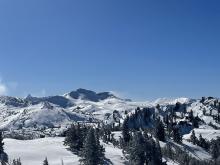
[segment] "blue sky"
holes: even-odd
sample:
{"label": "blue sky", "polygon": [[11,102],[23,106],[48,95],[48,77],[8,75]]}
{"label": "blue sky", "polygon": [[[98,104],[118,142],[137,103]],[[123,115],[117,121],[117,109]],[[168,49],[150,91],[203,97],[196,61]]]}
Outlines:
{"label": "blue sky", "polygon": [[190,97],[197,98],[203,96],[220,96],[220,64],[220,0],[209,1],[205,0],[135,0],[85,0],[81,1],[73,0],[40,0],[34,1],[26,0],[12,1],[2,0],[0,4],[0,94],[4,94],[23,97],[29,93],[39,96],[61,94],[81,87],[98,91],[114,91],[125,97],[142,100],[153,99],[160,97]]}

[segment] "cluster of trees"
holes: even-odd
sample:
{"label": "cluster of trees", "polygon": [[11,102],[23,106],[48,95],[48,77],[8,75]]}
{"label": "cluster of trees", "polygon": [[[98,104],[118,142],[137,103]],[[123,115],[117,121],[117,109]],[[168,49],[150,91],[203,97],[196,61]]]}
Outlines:
{"label": "cluster of trees", "polygon": [[218,138],[216,139],[211,140],[210,145],[210,149],[209,150],[214,160],[220,164],[220,137],[216,137]]}
{"label": "cluster of trees", "polygon": [[198,160],[189,155],[187,152],[176,145],[175,145],[171,143],[167,143],[165,147],[163,148],[162,149],[162,154],[166,159],[170,159],[174,161],[176,161],[181,165],[215,165],[214,162],[210,161],[206,161]]}
{"label": "cluster of trees", "polygon": [[201,134],[200,133],[199,138],[196,137],[195,132],[193,129],[191,136],[190,137],[190,141],[195,145],[197,145],[205,149],[206,150],[208,150],[210,146],[210,142],[208,141],[204,138],[203,138]]}
{"label": "cluster of trees", "polygon": [[[166,137],[172,138],[174,142],[182,143],[182,138],[181,127],[176,121],[177,116],[176,112],[180,110],[180,108],[185,108],[179,102],[174,106],[170,107],[170,113],[167,113],[162,121],[155,112],[155,108],[144,108],[144,109],[137,108],[133,114],[127,115],[121,127],[117,128],[122,131],[122,136],[119,141],[114,138],[114,134],[111,132],[115,130],[114,126],[107,125],[103,125],[97,129],[89,128],[84,126],[76,125],[72,125],[70,129],[66,132],[65,144],[69,146],[72,151],[77,151],[81,157],[81,162],[84,164],[91,164],[91,162],[95,162],[92,164],[102,164],[104,160],[104,149],[99,143],[99,139],[102,138],[103,142],[107,143],[110,142],[123,149],[124,154],[126,155],[130,163],[136,165],[149,164],[147,165],[163,164],[162,159],[162,152],[165,157],[178,161],[180,164],[187,165],[193,165],[202,164],[212,165],[213,162],[209,163],[203,161],[199,161],[189,156],[188,153],[180,148],[174,149],[169,144],[161,150],[159,143],[160,140],[166,142]],[[190,139],[193,144],[200,146],[210,152],[213,156],[214,160],[218,161],[220,153],[219,148],[219,140],[215,141],[209,142],[202,137],[201,135],[197,138],[194,131],[193,132]],[[188,117],[188,122],[192,122],[192,128],[197,128],[201,120],[198,116],[194,116],[192,111],[190,111]],[[145,126],[153,128],[146,130]],[[156,108],[160,110],[159,104]],[[185,114],[186,110],[182,112]],[[98,152],[93,153],[94,150]],[[155,137],[156,139],[152,138]]]}
{"label": "cluster of trees", "polygon": [[100,165],[104,164],[104,153],[105,151],[102,145],[100,145],[99,138],[99,136],[97,132],[92,128],[90,128],[88,132],[84,142],[83,147],[80,154],[81,157],[80,162],[81,162],[85,165]]}
{"label": "cluster of trees", "polygon": [[[10,165],[22,165],[20,158],[18,159],[14,159],[12,162],[12,163],[7,164]],[[47,158],[45,158],[43,162],[43,165],[49,165]]]}
{"label": "cluster of trees", "polygon": [[198,139],[195,135],[195,133],[193,129],[190,139],[190,141],[195,145],[197,145],[203,148],[207,151],[211,153],[213,159],[220,164],[220,137],[217,137],[217,139],[214,139],[210,141],[208,141],[201,136],[201,134],[200,134]]}
{"label": "cluster of trees", "polygon": [[4,145],[2,132],[0,130],[0,161],[2,165],[6,165],[8,161],[8,156],[4,151]]}
{"label": "cluster of trees", "polygon": [[[211,108],[209,114],[205,112],[207,111],[204,109],[203,111],[203,115],[212,116],[215,121],[219,123],[220,123],[220,104],[219,100],[214,100],[214,104],[211,105],[213,109],[216,109],[217,110],[217,114],[213,114],[212,110],[213,111]],[[209,103],[205,103],[206,98],[204,97],[203,96],[200,102],[205,105]],[[210,100],[211,99],[215,99],[213,97],[209,97],[206,99]]]}
{"label": "cluster of trees", "polygon": [[135,131],[131,137],[129,144],[126,147],[126,151],[128,154],[128,159],[131,165],[142,165],[146,164],[151,165],[161,165],[166,164],[162,162],[162,155],[160,146],[158,141],[155,141],[150,135],[149,137],[147,133],[144,134],[140,131]]}
{"label": "cluster of trees", "polygon": [[66,145],[70,147],[68,148],[72,151],[77,153],[82,149],[84,140],[85,140],[86,135],[88,131],[88,128],[85,126],[81,126],[80,124],[74,125],[76,124],[72,124],[70,128],[67,130],[64,142],[64,145]]}
{"label": "cluster of trees", "polygon": [[[154,123],[153,131],[152,131],[154,135],[157,139],[161,141],[165,141],[166,137],[167,136],[172,137],[175,142],[180,143],[182,142],[182,135],[180,129],[180,128],[173,120],[173,115],[166,115],[162,122],[158,116],[154,115],[150,117],[152,117],[154,118],[152,121],[153,125]],[[138,110],[137,113],[131,114],[131,115],[126,117],[122,126],[122,133],[127,135],[123,135],[123,137],[126,137],[125,142],[129,140],[128,130],[133,130],[145,129],[142,127],[135,127],[135,129],[131,126],[131,122],[135,121],[134,120],[134,119],[138,120],[141,118],[137,119],[136,118],[137,114],[145,114],[147,117],[148,122],[150,120],[149,115],[150,114],[155,114],[151,112],[153,111],[147,112],[147,108],[142,110]],[[165,126],[163,122],[163,121],[165,121]],[[152,110],[153,109],[148,109],[148,110]],[[149,125],[147,126],[150,126],[150,124],[148,123]]]}
{"label": "cluster of trees", "polygon": [[193,128],[198,128],[199,127],[199,123],[201,120],[197,115],[196,118],[193,114],[193,113],[192,109],[189,113],[189,120],[192,124]]}
{"label": "cluster of trees", "polygon": [[22,165],[21,160],[19,159],[14,159],[11,164],[12,165]]}
{"label": "cluster of trees", "polygon": [[100,140],[99,129],[95,129],[92,127],[81,126],[80,124],[76,125],[72,124],[72,125],[67,131],[65,139],[64,144],[69,146],[70,150],[74,152],[79,154],[80,158],[81,156],[80,162],[85,165],[96,165],[103,164],[105,157],[104,153],[105,151],[99,140]]}
{"label": "cluster of trees", "polygon": [[[129,161],[132,165],[145,165],[143,164],[153,165],[157,164],[158,165],[162,165],[162,156],[160,147],[159,142],[154,140],[152,136],[149,136],[148,132],[146,131],[131,130],[129,127],[128,122],[128,118],[126,118],[122,126],[122,138],[120,142],[120,145],[123,150]],[[163,128],[160,122],[158,124],[158,128],[162,130],[163,130]],[[157,135],[161,138],[165,138],[159,136],[159,132],[158,130]]]}
{"label": "cluster of trees", "polygon": [[155,109],[153,108],[145,108],[141,109],[138,107],[134,110],[136,111],[128,116],[127,114],[127,119],[126,119],[128,123],[130,129],[138,130],[139,128],[143,128],[147,126],[151,123],[153,123],[156,116],[155,111]]}
{"label": "cluster of trees", "polygon": [[[174,160],[178,162],[182,165],[215,165],[220,163],[220,138],[213,140],[210,142],[203,138],[201,135],[197,138],[194,131],[193,132],[190,139],[193,144],[200,146],[205,149],[211,153],[214,161],[206,162],[207,161],[198,160],[190,156],[186,151],[175,145],[175,148],[171,147],[169,142],[166,147],[161,150],[158,141],[166,141],[166,137],[172,137],[173,141],[178,143],[182,143],[182,135],[180,130],[180,126],[176,123],[175,118],[176,118],[175,111],[179,110],[180,105],[179,104],[172,108],[171,113],[166,114],[162,122],[152,109],[148,109],[150,112],[144,111],[147,109],[140,110],[139,108],[132,114],[125,119],[122,128],[122,140],[120,141],[120,145],[124,151],[127,156],[130,163],[135,165],[136,164],[163,164],[162,159],[162,155],[167,158]],[[145,130],[140,123],[144,123],[140,120],[146,119],[143,121],[150,121],[152,117],[154,121],[154,126],[153,131],[142,131]],[[194,115],[190,110],[188,118],[192,124],[192,128],[198,128],[199,122],[201,121],[199,117]],[[135,127],[131,122],[137,123]],[[156,142],[152,137],[153,134],[156,139]],[[157,106],[158,110],[161,106]],[[154,155],[155,152],[157,156]],[[148,135],[151,134],[151,136]]]}

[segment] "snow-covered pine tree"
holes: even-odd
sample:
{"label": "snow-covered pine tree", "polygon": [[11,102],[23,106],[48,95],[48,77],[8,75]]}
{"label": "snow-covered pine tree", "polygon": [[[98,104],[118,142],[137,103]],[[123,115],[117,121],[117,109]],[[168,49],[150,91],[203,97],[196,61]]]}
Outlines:
{"label": "snow-covered pine tree", "polygon": [[199,126],[199,120],[200,120],[198,116],[194,117],[192,120],[192,124],[194,128],[198,128]]}
{"label": "snow-covered pine tree", "polygon": [[126,117],[123,123],[122,128],[122,134],[124,143],[127,144],[130,140],[130,136],[128,122],[129,121],[128,117]]}
{"label": "snow-covered pine tree", "polygon": [[4,145],[2,132],[0,130],[0,161],[2,165],[5,165],[8,161],[8,156],[4,151]]}
{"label": "snow-covered pine tree", "polygon": [[[92,128],[90,128],[89,132],[88,132],[86,137],[84,143],[82,150],[80,154],[81,157],[80,162],[81,162],[85,165],[98,165],[103,164],[104,159],[103,156],[104,154],[102,149],[101,151],[101,147],[99,143],[96,138],[94,129]],[[101,152],[103,153],[100,153]]]}
{"label": "snow-covered pine tree", "polygon": [[182,141],[182,136],[180,132],[179,127],[175,126],[173,128],[173,140],[178,143],[181,143]]}
{"label": "snow-covered pine tree", "polygon": [[129,145],[129,151],[128,149],[129,157],[129,162],[133,165],[144,165],[145,159],[145,147],[144,149],[145,144],[143,136],[141,132],[135,132],[135,133],[132,139],[130,144]]}
{"label": "snow-covered pine tree", "polygon": [[47,158],[47,156],[43,162],[43,165],[49,165]]}
{"label": "snow-covered pine tree", "polygon": [[2,132],[0,130],[0,154],[4,152],[4,148],[3,147],[4,145]]}
{"label": "snow-covered pine tree", "polygon": [[161,119],[157,119],[156,123],[155,134],[156,138],[161,141],[165,141],[165,132],[164,125],[162,121],[159,120]]}
{"label": "snow-covered pine tree", "polygon": [[210,150],[211,152],[211,154],[214,160],[216,160],[219,156],[220,152],[219,154],[219,149],[217,143],[213,142],[212,142]]}
{"label": "snow-covered pine tree", "polygon": [[198,145],[206,150],[208,150],[210,146],[210,142],[208,141],[204,138],[203,138],[201,134],[199,136],[198,142],[197,146]]}
{"label": "snow-covered pine tree", "polygon": [[155,142],[152,137],[149,142],[150,146],[150,157],[148,165],[162,165],[162,156],[161,149],[159,143],[159,141]]}
{"label": "snow-covered pine tree", "polygon": [[96,145],[98,149],[97,151],[98,153],[98,163],[99,161],[101,165],[102,164],[104,160],[105,154],[104,155],[105,151],[105,148],[101,145],[100,144],[99,138],[100,140],[99,135],[99,134],[97,130],[97,128],[95,131]]}
{"label": "snow-covered pine tree", "polygon": [[191,136],[190,135],[190,140],[195,146],[197,144],[198,140],[196,136],[195,135],[195,131],[193,129]]}
{"label": "snow-covered pine tree", "polygon": [[12,161],[12,165],[22,165],[22,164],[20,160],[20,157],[19,159],[15,159]]}
{"label": "snow-covered pine tree", "polygon": [[72,126],[67,130],[66,136],[64,141],[64,145],[68,145],[72,151],[73,150],[76,149],[76,143],[78,136],[77,138],[76,132],[76,128],[74,124],[70,125]]}
{"label": "snow-covered pine tree", "polygon": [[73,123],[70,128],[67,131],[66,136],[64,141],[64,145],[68,145],[72,151],[78,151],[83,147],[84,133],[84,129],[81,128],[79,124],[76,127]]}
{"label": "snow-covered pine tree", "polygon": [[189,120],[191,123],[194,118],[193,112],[194,111],[190,110],[189,115]]}
{"label": "snow-covered pine tree", "polygon": [[170,143],[168,143],[170,142],[166,143],[165,147],[161,150],[163,151],[163,156],[165,156],[165,157],[173,160],[174,154],[174,152]]}

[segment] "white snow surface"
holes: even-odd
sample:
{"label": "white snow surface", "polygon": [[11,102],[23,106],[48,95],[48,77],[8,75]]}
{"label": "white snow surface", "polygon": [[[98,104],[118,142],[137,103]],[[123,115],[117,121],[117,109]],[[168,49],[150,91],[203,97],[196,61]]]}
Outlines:
{"label": "white snow surface", "polygon": [[65,165],[79,164],[79,157],[73,154],[69,151],[66,148],[63,144],[63,142],[64,138],[57,137],[55,138],[46,138],[31,140],[23,140],[8,139],[4,139],[5,147],[5,151],[8,155],[9,156],[9,160],[20,158],[22,162],[23,165],[37,165],[42,164],[43,160],[47,157],[50,164],[53,165],[61,165],[61,161],[62,159]]}
{"label": "white snow surface", "polygon": [[[24,140],[8,139],[4,139],[5,147],[5,151],[8,155],[9,157],[9,161],[12,161],[14,159],[20,158],[22,162],[23,165],[37,165],[42,164],[43,160],[47,157],[48,161],[50,165],[61,165],[61,161],[63,160],[64,165],[79,165],[80,163],[79,161],[80,157],[79,157],[68,150],[66,146],[63,145],[64,138],[62,137],[47,137],[49,138],[45,138],[30,140]],[[106,144],[101,141],[101,145],[103,145],[105,149],[105,151],[106,163],[110,165],[122,165],[126,164],[127,161],[124,156],[121,149],[115,147],[110,143]],[[176,165],[176,163],[170,160],[169,159],[168,164],[169,165]]]}
{"label": "white snow surface", "polygon": [[[79,161],[80,158],[76,155],[67,150],[67,147],[63,145],[64,138],[60,137],[56,137],[52,138],[45,138],[30,140],[23,140],[8,139],[4,139],[5,147],[5,151],[8,155],[9,156],[9,160],[11,160],[19,158],[21,159],[23,165],[37,165],[42,164],[43,160],[47,157],[48,160],[50,165],[61,165],[61,160],[63,160],[64,164],[65,165],[72,165],[72,164],[76,165],[80,164]],[[125,164],[125,160],[126,161],[124,157],[121,149],[114,147],[111,143],[107,144],[101,142],[105,149],[105,156],[108,164],[121,165]]]}

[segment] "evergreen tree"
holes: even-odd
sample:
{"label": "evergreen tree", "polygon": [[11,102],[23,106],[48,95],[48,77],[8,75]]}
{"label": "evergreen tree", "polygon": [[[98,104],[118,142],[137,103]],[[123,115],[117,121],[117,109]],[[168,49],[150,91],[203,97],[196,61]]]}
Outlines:
{"label": "evergreen tree", "polygon": [[156,123],[155,134],[156,138],[157,138],[161,141],[165,141],[165,131],[164,127],[163,122],[158,119]]}
{"label": "evergreen tree", "polygon": [[173,151],[170,143],[167,143],[165,147],[162,149],[164,150],[163,154],[164,156],[173,160],[174,158],[174,151]]}
{"label": "evergreen tree", "polygon": [[207,140],[203,138],[201,134],[199,136],[198,145],[206,150],[208,150],[210,146],[209,142],[207,141],[205,141]]}
{"label": "evergreen tree", "polygon": [[64,145],[68,145],[69,146],[71,150],[76,149],[76,142],[78,138],[76,134],[76,128],[74,124],[70,125],[72,126],[67,130],[66,136],[64,141]]}
{"label": "evergreen tree", "polygon": [[173,140],[178,143],[181,143],[182,141],[182,135],[181,135],[178,127],[176,126],[174,127],[173,128]]}
{"label": "evergreen tree", "polygon": [[203,111],[203,115],[206,115],[206,109],[204,107]]}
{"label": "evergreen tree", "polygon": [[150,143],[151,137],[149,137],[147,132],[145,129],[144,133],[143,138],[144,136],[145,145],[144,143],[145,155],[145,164],[148,164],[151,158],[151,144]]}
{"label": "evergreen tree", "polygon": [[201,119],[197,116],[195,117],[193,117],[192,122],[193,127],[195,128],[199,128],[199,122],[197,122]]}
{"label": "evergreen tree", "polygon": [[200,102],[203,103],[204,103],[204,102],[206,98],[204,97],[203,96]]}
{"label": "evergreen tree", "polygon": [[47,158],[47,156],[43,162],[43,165],[49,165]]}
{"label": "evergreen tree", "polygon": [[3,147],[4,145],[2,132],[0,130],[0,154],[4,152],[4,148]]}
{"label": "evergreen tree", "polygon": [[194,118],[193,112],[194,111],[190,110],[189,115],[189,121],[192,122]]}
{"label": "evergreen tree", "polygon": [[214,160],[216,160],[220,154],[219,151],[219,149],[217,143],[213,142],[212,142],[210,150],[211,152],[211,154]]}
{"label": "evergreen tree", "polygon": [[218,106],[217,113],[218,111],[217,116],[217,121],[220,122],[220,103],[219,101]]}
{"label": "evergreen tree", "polygon": [[180,109],[181,105],[181,103],[179,102],[177,102],[174,108],[174,111],[176,111]]}
{"label": "evergreen tree", "polygon": [[19,159],[15,159],[12,161],[12,165],[22,165],[22,164],[20,160],[20,157]]}
{"label": "evergreen tree", "polygon": [[144,165],[145,159],[144,143],[144,139],[142,133],[140,132],[135,132],[134,137],[133,137],[129,146],[129,162],[133,165]]}
{"label": "evergreen tree", "polygon": [[168,128],[169,122],[169,115],[167,113],[166,116],[164,118],[164,123],[165,123],[167,128]]}
{"label": "evergreen tree", "polygon": [[100,142],[99,138],[100,140],[99,135],[97,129],[95,131],[96,145],[98,149],[97,151],[98,155],[98,162],[103,163],[103,161],[105,156],[104,152],[105,154],[105,149],[101,144],[100,146]]}
{"label": "evergreen tree", "polygon": [[130,136],[128,124],[129,119],[130,118],[126,117],[123,123],[122,128],[122,134],[124,143],[127,144],[130,140]]}
{"label": "evergreen tree", "polygon": [[96,137],[95,132],[93,128],[90,128],[90,129],[85,139],[83,147],[80,155],[81,155],[82,158],[79,160],[85,165],[98,165],[103,164],[104,158],[104,149],[101,149],[101,147],[98,141],[100,140]]}
{"label": "evergreen tree", "polygon": [[0,161],[2,165],[5,165],[8,161],[8,156],[4,151],[4,145],[2,132],[0,130]]}
{"label": "evergreen tree", "polygon": [[197,144],[198,140],[196,136],[195,135],[195,131],[193,129],[191,136],[190,135],[190,140],[195,146]]}
{"label": "evergreen tree", "polygon": [[158,141],[156,142],[152,139],[151,138],[149,145],[150,143],[150,159],[148,165],[162,165],[162,155],[160,146]]}
{"label": "evergreen tree", "polygon": [[159,111],[160,108],[160,105],[158,104],[157,103],[156,107]]}
{"label": "evergreen tree", "polygon": [[79,123],[76,127],[73,123],[70,128],[67,131],[66,136],[64,141],[64,145],[68,145],[72,151],[78,151],[82,148],[83,144],[84,136],[85,131],[84,133],[83,130],[80,126]]}

